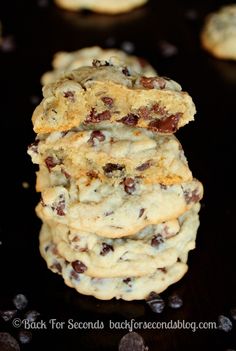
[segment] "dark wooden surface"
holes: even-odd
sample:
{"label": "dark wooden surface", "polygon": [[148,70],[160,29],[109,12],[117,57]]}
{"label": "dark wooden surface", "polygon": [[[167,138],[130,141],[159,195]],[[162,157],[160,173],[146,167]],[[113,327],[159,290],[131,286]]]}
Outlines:
{"label": "dark wooden surface", "polygon": [[[148,5],[129,14],[112,17],[87,13],[79,14],[62,11],[51,4],[41,8],[35,0],[0,1],[0,15],[5,35],[12,35],[16,46],[14,51],[6,53],[0,52],[1,147],[0,151],[1,171],[0,272],[0,309],[12,308],[11,298],[17,293],[25,293],[29,300],[29,308],[38,310],[44,320],[55,318],[62,321],[71,318],[78,321],[91,321],[99,319],[105,322],[106,329],[99,331],[37,330],[33,332],[33,339],[30,345],[22,346],[22,350],[41,350],[51,346],[56,350],[117,350],[119,341],[126,331],[108,329],[108,319],[115,321],[134,318],[138,321],[167,321],[171,320],[206,321],[216,321],[219,314],[229,315],[229,309],[236,306],[236,288],[235,189],[235,121],[236,63],[219,61],[202,51],[199,41],[199,34],[205,15],[226,1],[152,0]],[[40,224],[33,211],[39,197],[34,192],[35,169],[26,153],[26,147],[34,138],[30,119],[34,108],[32,97],[41,96],[40,75],[49,68],[53,53],[60,50],[73,50],[92,45],[107,47],[112,44],[119,48],[125,40],[132,42],[135,47],[134,53],[143,56],[151,62],[159,73],[176,79],[193,97],[198,111],[195,121],[177,133],[182,143],[192,171],[204,183],[205,193],[201,214],[201,226],[198,234],[197,248],[190,256],[188,273],[182,280],[161,295],[166,299],[171,292],[176,292],[182,296],[185,305],[179,310],[165,309],[161,316],[151,313],[144,302],[102,301],[80,295],[64,285],[62,279],[48,270],[38,251],[38,235]],[[225,350],[229,348],[236,349],[235,324],[232,332],[201,330],[194,332],[187,330],[139,330],[151,351]],[[178,53],[170,58],[163,57],[158,44],[162,40],[166,40],[178,47]],[[0,330],[16,335],[17,331],[8,323],[0,322]],[[29,190],[22,187],[24,180],[30,184]]]}

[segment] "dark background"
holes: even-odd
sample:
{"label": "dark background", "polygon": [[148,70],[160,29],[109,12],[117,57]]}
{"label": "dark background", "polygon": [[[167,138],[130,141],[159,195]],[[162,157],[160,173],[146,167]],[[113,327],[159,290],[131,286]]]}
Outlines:
{"label": "dark background", "polygon": [[[228,316],[231,308],[236,307],[236,295],[235,182],[235,139],[236,63],[216,60],[200,48],[199,34],[205,15],[227,2],[205,0],[150,0],[147,5],[128,14],[113,17],[85,12],[81,14],[64,11],[45,0],[16,0],[6,1],[0,0],[0,20],[3,25],[3,35],[10,38],[16,46],[5,51],[0,49],[0,75],[1,147],[0,152],[1,174],[0,269],[0,310],[12,308],[12,297],[18,293],[24,293],[29,301],[28,309],[36,309],[44,320],[55,318],[62,321],[71,318],[78,321],[104,320],[105,330],[96,331],[40,330],[33,331],[33,339],[29,345],[22,345],[22,350],[41,350],[50,346],[57,350],[117,350],[120,338],[128,331],[122,330],[109,330],[107,320],[119,321],[134,318],[138,321],[165,321],[183,319],[190,321],[216,321],[220,313]],[[176,80],[192,95],[197,107],[196,121],[182,129],[176,134],[182,143],[191,168],[195,176],[203,182],[205,190],[196,250],[190,254],[189,271],[183,279],[161,295],[166,299],[171,292],[176,292],[184,299],[184,306],[179,310],[171,310],[168,306],[160,316],[151,312],[145,302],[103,301],[80,295],[64,285],[62,278],[50,272],[39,254],[38,237],[41,222],[35,217],[34,209],[39,197],[34,191],[35,169],[26,153],[27,145],[34,140],[31,122],[31,117],[35,101],[41,96],[40,75],[51,68],[50,64],[53,54],[60,50],[73,50],[92,45],[121,47],[124,40],[134,43],[133,53],[145,57],[160,73]],[[151,351],[219,350],[236,349],[235,325],[231,332],[200,330],[194,333],[189,330],[139,330]],[[178,53],[167,58],[159,45],[164,40],[176,46]],[[18,332],[11,324],[0,321],[0,331],[8,331],[16,337]],[[25,181],[31,185],[27,190],[21,186]]]}

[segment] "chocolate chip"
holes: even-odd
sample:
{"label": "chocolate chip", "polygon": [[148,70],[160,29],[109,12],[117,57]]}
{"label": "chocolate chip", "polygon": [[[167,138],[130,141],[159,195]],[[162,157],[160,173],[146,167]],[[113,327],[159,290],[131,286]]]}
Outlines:
{"label": "chocolate chip", "polygon": [[126,284],[130,287],[132,287],[132,282],[131,278],[127,277],[129,278],[123,279],[123,282]]}
{"label": "chocolate chip", "polygon": [[167,273],[167,269],[165,268],[158,268],[159,272],[160,270],[161,272],[166,274]]}
{"label": "chocolate chip", "polygon": [[149,306],[153,312],[158,313],[162,313],[163,310],[165,306],[165,303],[163,299],[157,293],[153,292],[151,292],[147,298],[146,301]]}
{"label": "chocolate chip", "polygon": [[20,330],[18,334],[18,338],[19,340],[22,344],[26,344],[30,343],[30,342],[32,339],[32,333],[28,330]]}
{"label": "chocolate chip", "polygon": [[76,270],[72,270],[70,273],[70,279],[80,280],[79,279],[79,274],[74,271]]}
{"label": "chocolate chip", "polygon": [[89,117],[88,115],[84,123],[98,123],[105,120],[109,120],[111,118],[111,114],[110,111],[106,110],[100,113],[97,113],[95,109],[93,107],[90,112]]}
{"label": "chocolate chip", "polygon": [[12,337],[9,333],[4,332],[0,332],[0,350],[3,351],[20,351],[20,347],[19,344],[16,339]]}
{"label": "chocolate chip", "polygon": [[28,150],[29,150],[35,153],[38,153],[38,148],[39,140],[36,140],[28,146]]}
{"label": "chocolate chip", "polygon": [[93,146],[95,145],[94,140],[95,139],[96,139],[100,142],[104,141],[105,140],[105,136],[101,131],[95,130],[97,131],[93,131],[90,135],[90,139],[89,137],[88,143],[92,144]]}
{"label": "chocolate chip", "polygon": [[135,184],[135,182],[133,178],[125,178],[123,182],[124,186],[124,188],[125,192],[131,195],[135,190],[136,189]]}
{"label": "chocolate chip", "polygon": [[169,307],[174,308],[172,309],[177,309],[181,307],[182,307],[183,303],[183,300],[176,294],[174,294],[170,296],[169,295],[168,302]]}
{"label": "chocolate chip", "polygon": [[166,85],[166,80],[161,77],[144,77],[144,76],[140,78],[140,83],[144,88],[148,89],[152,89],[157,88],[164,89]]}
{"label": "chocolate chip", "polygon": [[113,99],[110,97],[104,96],[106,97],[102,97],[101,99],[106,106],[110,108],[111,106],[112,108],[113,103]]}
{"label": "chocolate chip", "polygon": [[120,122],[126,125],[133,126],[135,126],[138,122],[139,117],[138,116],[131,113],[129,114],[126,116],[125,116],[116,122]]}
{"label": "chocolate chip", "polygon": [[150,109],[149,109],[146,107],[140,107],[138,110],[138,116],[141,118],[146,120],[151,118],[150,115],[151,112]]}
{"label": "chocolate chip", "polygon": [[78,260],[75,261],[71,263],[71,264],[74,270],[78,273],[83,273],[87,270],[87,266],[82,262]]}
{"label": "chocolate chip", "polygon": [[49,172],[51,172],[51,169],[55,167],[57,165],[61,164],[61,161],[58,160],[51,156],[48,156],[44,161],[47,167]]}
{"label": "chocolate chip", "polygon": [[30,310],[26,312],[25,315],[25,319],[29,321],[30,322],[35,322],[40,315],[40,313],[38,311],[34,310]]}
{"label": "chocolate chip", "polygon": [[64,216],[65,214],[64,209],[65,211],[65,199],[63,195],[61,194],[59,197],[59,201],[51,208],[54,210],[56,210],[57,215],[60,216]]}
{"label": "chocolate chip", "polygon": [[145,208],[141,208],[139,213],[139,217],[137,218],[141,218],[145,210]]}
{"label": "chocolate chip", "polygon": [[130,76],[130,73],[127,67],[126,67],[122,69],[122,73],[126,76]]}
{"label": "chocolate chip", "polygon": [[110,66],[109,62],[105,61],[101,61],[97,59],[93,59],[92,65],[95,67],[99,67]]}
{"label": "chocolate chip", "polygon": [[114,251],[114,250],[113,246],[103,242],[102,244],[102,248],[100,252],[100,255],[104,256],[108,254],[110,251]]}
{"label": "chocolate chip", "polygon": [[62,271],[62,267],[60,263],[58,262],[55,263],[50,266],[51,269],[55,270],[59,273],[63,272]]}
{"label": "chocolate chip", "polygon": [[159,247],[163,242],[164,244],[164,240],[162,235],[160,234],[156,234],[158,235],[154,235],[151,241],[151,246],[156,248]]}
{"label": "chocolate chip", "polygon": [[173,115],[170,115],[170,116],[163,119],[156,119],[152,121],[148,124],[148,129],[152,130],[153,131],[165,133],[174,133],[177,129],[178,124],[179,120],[182,115],[182,113],[177,113]]}
{"label": "chocolate chip", "polygon": [[14,305],[17,309],[18,310],[24,310],[26,307],[28,303],[28,301],[25,295],[21,294],[17,294],[13,299],[13,303]]}
{"label": "chocolate chip", "polygon": [[151,111],[155,113],[156,114],[164,116],[167,114],[166,108],[164,107],[162,107],[157,103],[155,104],[151,107]]}
{"label": "chocolate chip", "polygon": [[88,177],[92,179],[93,178],[97,179],[98,177],[98,175],[95,171],[91,170],[92,171],[88,171],[86,174]]}
{"label": "chocolate chip", "polygon": [[115,212],[113,211],[109,211],[104,213],[105,216],[109,216],[113,214]]}
{"label": "chocolate chip", "polygon": [[230,311],[231,316],[233,320],[236,320],[236,308],[232,308]]}
{"label": "chocolate chip", "polygon": [[218,318],[218,329],[223,331],[226,332],[230,332],[232,330],[233,326],[231,320],[227,317],[223,315],[220,315]]}
{"label": "chocolate chip", "polygon": [[68,179],[72,178],[71,177],[71,175],[62,168],[61,171],[63,175],[64,173],[64,176]]}
{"label": "chocolate chip", "polygon": [[17,310],[9,310],[1,311],[0,309],[0,315],[5,322],[7,322],[11,320],[16,316],[17,312]]}
{"label": "chocolate chip", "polygon": [[136,170],[141,171],[143,171],[151,167],[152,163],[151,164],[151,160],[148,160],[148,161],[144,163],[137,167],[136,166]]}
{"label": "chocolate chip", "polygon": [[167,185],[163,184],[160,183],[160,188],[163,190],[167,190]]}
{"label": "chocolate chip", "polygon": [[118,350],[121,351],[148,351],[149,349],[150,348],[146,347],[143,339],[138,333],[134,332],[130,332],[125,335],[124,335],[120,341]]}
{"label": "chocolate chip", "polygon": [[184,195],[186,203],[189,204],[193,202],[193,203],[197,203],[200,199],[200,194],[198,194],[198,190],[196,189],[192,191],[184,191]]}
{"label": "chocolate chip", "polygon": [[67,91],[63,93],[63,96],[71,102],[75,102],[75,92],[71,91]]}
{"label": "chocolate chip", "polygon": [[125,166],[119,164],[107,163],[103,168],[104,172],[107,177],[112,177],[113,174],[111,173],[116,172],[118,171],[121,172],[124,170]]}

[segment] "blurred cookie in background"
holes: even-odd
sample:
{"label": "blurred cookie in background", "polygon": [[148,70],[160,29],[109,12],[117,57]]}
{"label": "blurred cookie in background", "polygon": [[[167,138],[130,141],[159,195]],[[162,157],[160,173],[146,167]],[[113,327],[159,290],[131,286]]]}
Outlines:
{"label": "blurred cookie in background", "polygon": [[214,56],[220,59],[236,60],[236,4],[232,4],[221,8],[217,11],[207,16],[201,35],[201,42],[203,47]]}
{"label": "blurred cookie in background", "polygon": [[114,0],[55,0],[56,4],[61,7],[65,9],[74,11],[81,10],[89,10],[94,12],[112,14],[117,14],[131,11],[131,10],[144,4],[148,1],[146,0],[118,0],[120,1]]}

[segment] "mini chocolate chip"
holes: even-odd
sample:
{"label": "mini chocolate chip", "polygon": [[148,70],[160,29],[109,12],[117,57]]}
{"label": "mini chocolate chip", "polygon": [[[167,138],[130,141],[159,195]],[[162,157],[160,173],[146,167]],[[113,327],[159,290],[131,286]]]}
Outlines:
{"label": "mini chocolate chip", "polygon": [[157,269],[163,273],[167,273],[167,269],[165,268],[159,268]]}
{"label": "mini chocolate chip", "polygon": [[231,320],[227,317],[223,315],[220,315],[218,318],[218,329],[223,331],[226,332],[230,332],[232,330],[233,326]]}
{"label": "mini chocolate chip", "polygon": [[107,163],[103,168],[104,172],[107,177],[112,177],[112,173],[117,171],[121,171],[120,172],[124,170],[125,166],[119,164]]}
{"label": "mini chocolate chip", "polygon": [[230,311],[231,316],[233,320],[236,320],[236,308],[232,308]]}
{"label": "mini chocolate chip", "polygon": [[198,190],[196,189],[192,191],[184,191],[184,195],[186,203],[189,204],[193,202],[193,203],[197,203],[200,199],[200,194],[198,194]]}
{"label": "mini chocolate chip", "polygon": [[163,119],[155,119],[148,124],[148,129],[149,129],[156,132],[167,133],[174,133],[177,129],[178,124],[179,120],[182,115],[182,113],[177,113],[173,115],[171,115]]}
{"label": "mini chocolate chip", "polygon": [[160,188],[163,190],[167,190],[167,185],[163,184],[160,183]]}
{"label": "mini chocolate chip", "polygon": [[127,277],[129,278],[123,279],[123,282],[126,284],[130,287],[132,287],[132,282],[131,278]]}
{"label": "mini chocolate chip", "polygon": [[75,92],[71,91],[67,91],[63,93],[63,96],[71,102],[75,102],[75,98],[74,95],[75,97]]}
{"label": "mini chocolate chip", "polygon": [[71,264],[74,270],[78,273],[83,273],[87,270],[87,266],[82,262],[78,260],[75,261],[71,263]]}
{"label": "mini chocolate chip", "polygon": [[141,171],[143,171],[151,167],[152,163],[151,164],[151,160],[148,160],[148,161],[144,163],[137,167],[136,166],[136,170]]}
{"label": "mini chocolate chip", "polygon": [[20,330],[18,334],[18,338],[19,340],[22,344],[26,344],[30,343],[30,342],[32,339],[32,333],[28,330]]}
{"label": "mini chocolate chip", "polygon": [[53,168],[57,165],[61,164],[61,161],[58,160],[51,156],[48,156],[44,161],[47,167],[49,172],[50,172],[52,168]]}
{"label": "mini chocolate chip", "polygon": [[30,310],[26,312],[25,315],[25,319],[29,321],[29,322],[33,322],[37,320],[37,319],[40,315],[41,314],[37,311],[35,310]]}
{"label": "mini chocolate chip", "polygon": [[62,272],[62,267],[60,263],[58,262],[56,262],[49,267],[54,270],[55,270],[60,273]]}
{"label": "mini chocolate chip", "polygon": [[163,310],[165,306],[165,303],[163,299],[157,293],[153,292],[151,292],[147,298],[146,301],[149,306],[153,312],[158,313],[162,313]]}
{"label": "mini chocolate chip", "polygon": [[156,234],[158,235],[154,235],[151,241],[151,246],[156,248],[159,247],[163,242],[164,244],[164,240],[162,235],[160,234]]}
{"label": "mini chocolate chip", "polygon": [[101,131],[95,130],[97,131],[93,131],[90,135],[90,139],[89,137],[88,143],[92,144],[93,146],[95,145],[94,140],[95,139],[96,139],[100,142],[104,141],[105,140],[105,136]]}
{"label": "mini chocolate chip", "polygon": [[99,67],[110,66],[109,62],[105,61],[101,61],[97,59],[93,59],[92,64],[94,67]]}
{"label": "mini chocolate chip", "polygon": [[89,117],[88,115],[84,123],[98,123],[105,120],[109,120],[111,118],[111,114],[110,111],[106,110],[100,113],[97,113],[95,109],[93,107],[90,112]]}
{"label": "mini chocolate chip", "polygon": [[169,307],[174,308],[172,309],[177,309],[181,307],[182,307],[183,303],[183,300],[176,294],[174,294],[170,296],[169,295],[168,302]]}
{"label": "mini chocolate chip", "polygon": [[24,310],[26,307],[28,303],[28,301],[25,295],[21,294],[17,294],[13,299],[13,303],[14,305],[17,309],[18,310]]}
{"label": "mini chocolate chip", "polygon": [[148,351],[149,349],[150,348],[146,347],[143,339],[138,333],[134,332],[130,332],[125,335],[124,335],[120,341],[119,346],[119,351]]}
{"label": "mini chocolate chip", "polygon": [[116,122],[120,122],[126,125],[133,126],[135,126],[138,122],[139,117],[137,115],[130,113],[129,114],[125,116]]}
{"label": "mini chocolate chip", "polygon": [[122,69],[122,73],[126,76],[130,76],[130,73],[127,67],[125,67]]}
{"label": "mini chocolate chip", "polygon": [[113,99],[110,97],[105,96],[101,98],[101,99],[106,106],[110,108],[111,106],[112,108],[113,103]]}
{"label": "mini chocolate chip", "polygon": [[38,153],[38,148],[39,140],[36,140],[28,146],[28,150],[29,150],[35,153]]}
{"label": "mini chocolate chip", "polygon": [[3,351],[20,351],[20,347],[19,344],[15,338],[13,337],[8,333],[4,332],[0,332],[0,350]]}
{"label": "mini chocolate chip", "polygon": [[139,213],[139,217],[137,218],[141,218],[145,210],[145,208],[141,208]]}
{"label": "mini chocolate chip", "polygon": [[133,178],[125,178],[123,182],[124,186],[124,188],[125,192],[131,195],[135,190],[136,189],[135,186],[135,182]]}
{"label": "mini chocolate chip", "polygon": [[0,315],[5,322],[7,322],[11,320],[16,316],[17,312],[17,310],[9,310],[1,311],[0,309]]}
{"label": "mini chocolate chip", "polygon": [[114,250],[113,246],[103,242],[102,244],[102,248],[100,252],[100,255],[104,256],[108,254],[110,251],[114,251]]}
{"label": "mini chocolate chip", "polygon": [[104,213],[105,216],[109,216],[113,214],[115,212],[113,211],[109,211]]}

